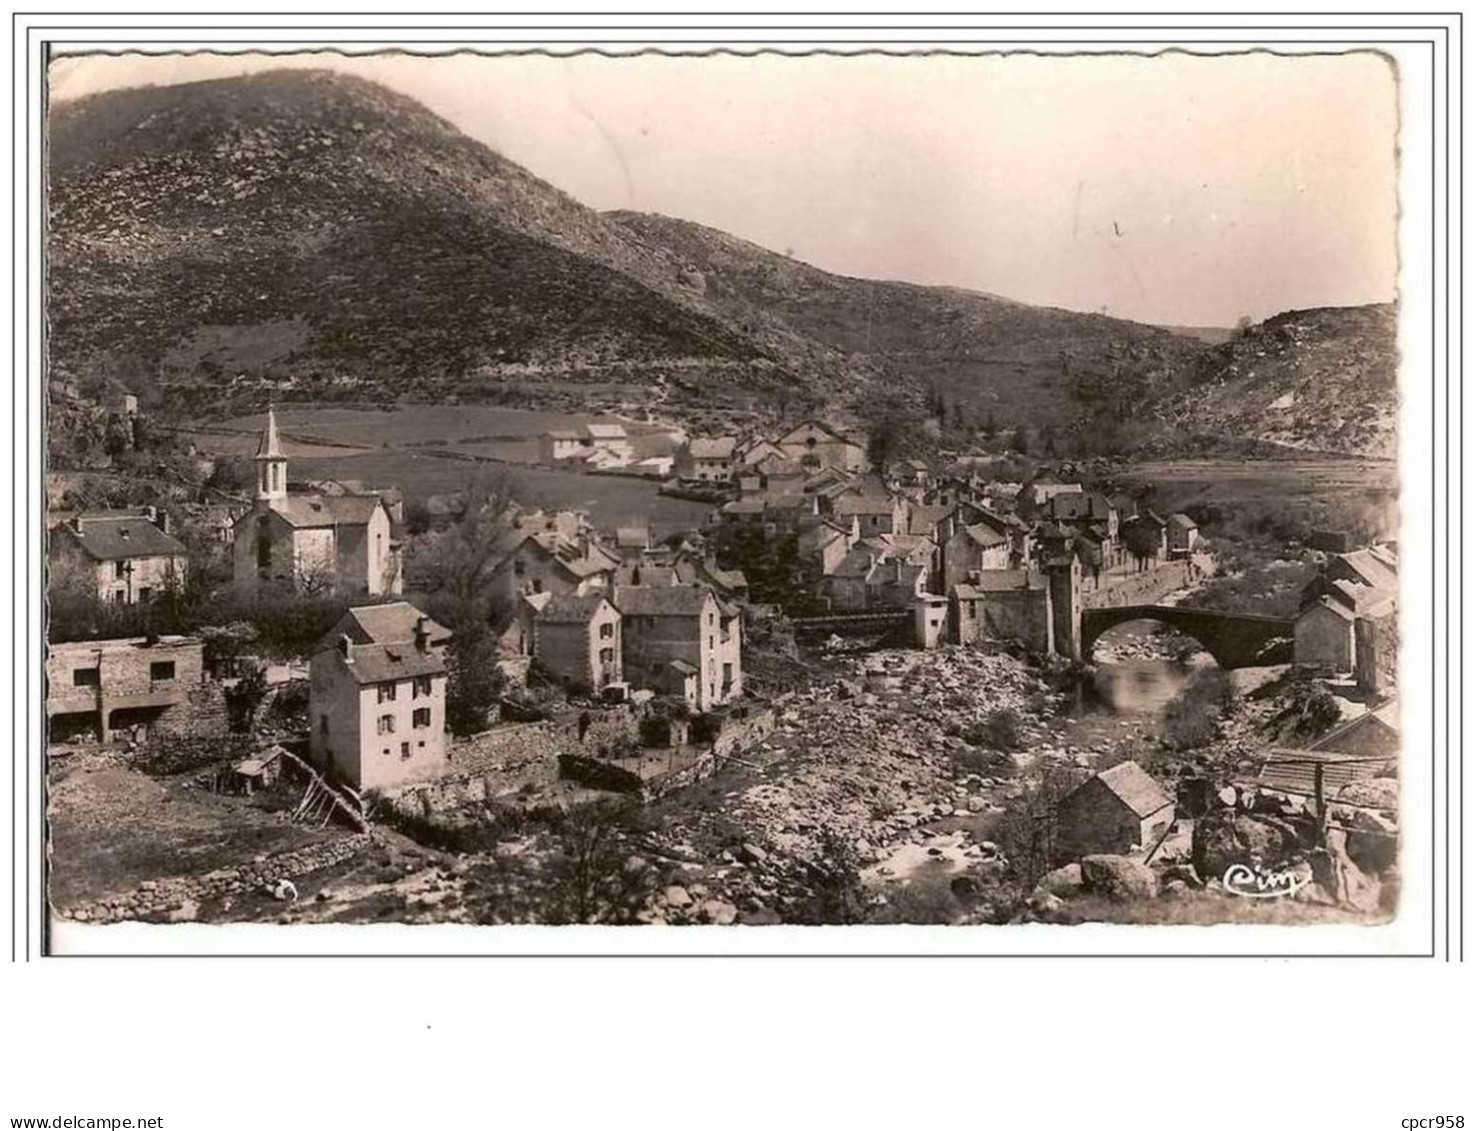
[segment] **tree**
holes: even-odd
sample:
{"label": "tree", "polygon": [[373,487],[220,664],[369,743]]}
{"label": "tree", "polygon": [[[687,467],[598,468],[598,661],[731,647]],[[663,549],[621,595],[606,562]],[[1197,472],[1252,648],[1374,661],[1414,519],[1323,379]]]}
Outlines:
{"label": "tree", "polygon": [[550,863],[542,918],[554,924],[632,924],[654,887],[654,871],[640,858],[629,853],[628,835],[636,831],[641,819],[636,803],[620,801],[593,804],[570,812],[562,825],[557,854]]}
{"label": "tree", "polygon": [[506,550],[505,537],[515,510],[515,480],[503,469],[485,469],[474,478],[466,491],[466,503],[458,521],[421,548],[414,561],[415,587],[429,593],[438,594],[462,607],[459,616],[488,616],[493,599],[490,589],[490,579]]}

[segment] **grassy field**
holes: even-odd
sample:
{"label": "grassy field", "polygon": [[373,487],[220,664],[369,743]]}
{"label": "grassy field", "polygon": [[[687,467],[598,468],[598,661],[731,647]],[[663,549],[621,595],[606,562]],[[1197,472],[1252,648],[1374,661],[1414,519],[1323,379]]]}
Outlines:
{"label": "grassy field", "polygon": [[[544,432],[612,418],[595,415],[569,415],[478,405],[414,404],[385,410],[372,406],[281,406],[276,412],[292,479],[359,479],[372,486],[398,487],[412,499],[463,489],[485,464],[445,457],[441,453],[473,455],[518,465],[511,469],[519,487],[519,500],[531,507],[584,510],[602,528],[648,522],[656,538],[705,525],[713,509],[709,505],[662,497],[653,481],[531,466],[538,458],[538,437]],[[202,450],[219,455],[251,455],[255,450],[265,415],[259,414],[219,422],[226,432],[198,431],[193,437]],[[669,452],[673,446],[668,433],[650,424],[623,422],[639,454]]]}
{"label": "grassy field", "polygon": [[[530,467],[509,468],[517,486],[516,495],[525,506],[588,511],[593,524],[605,529],[637,523],[649,523],[655,538],[705,525],[714,509],[710,505],[661,496],[654,481]],[[376,486],[395,485],[413,498],[463,489],[484,464],[438,458],[400,449],[387,451],[293,460],[290,467],[293,478],[356,478]]]}
{"label": "grassy field", "polygon": [[1153,488],[1152,503],[1161,512],[1186,511],[1198,519],[1206,534],[1260,532],[1283,541],[1287,533],[1304,537],[1311,529],[1360,531],[1384,537],[1397,537],[1399,525],[1398,497],[1399,469],[1395,461],[1341,458],[1293,460],[1173,460],[1136,463],[1124,472],[1123,479]]}
{"label": "grassy field", "polygon": [[48,819],[52,853],[49,891],[53,903],[65,907],[125,892],[144,881],[200,874],[250,861],[254,855],[291,851],[343,835],[335,829],[319,830],[285,822],[246,799],[214,795],[189,786],[188,777],[157,779],[123,766],[73,765],[61,757],[50,773]]}

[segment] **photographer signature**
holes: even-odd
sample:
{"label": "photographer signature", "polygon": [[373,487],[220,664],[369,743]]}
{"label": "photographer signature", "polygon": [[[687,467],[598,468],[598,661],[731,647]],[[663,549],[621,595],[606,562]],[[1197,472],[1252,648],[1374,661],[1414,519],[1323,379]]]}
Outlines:
{"label": "photographer signature", "polygon": [[1292,869],[1278,870],[1265,869],[1257,865],[1237,863],[1226,869],[1222,881],[1224,889],[1231,894],[1249,898],[1274,898],[1292,895],[1310,881],[1310,876],[1300,875]]}

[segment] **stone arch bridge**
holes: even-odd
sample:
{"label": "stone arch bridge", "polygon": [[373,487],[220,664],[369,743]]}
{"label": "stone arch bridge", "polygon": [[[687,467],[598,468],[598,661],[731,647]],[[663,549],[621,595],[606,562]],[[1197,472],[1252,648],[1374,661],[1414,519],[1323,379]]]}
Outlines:
{"label": "stone arch bridge", "polygon": [[1113,627],[1134,620],[1151,620],[1166,624],[1198,641],[1223,669],[1291,663],[1295,621],[1289,619],[1162,605],[1134,605],[1117,607],[1088,608],[1081,611],[1081,656],[1088,661],[1098,638]]}

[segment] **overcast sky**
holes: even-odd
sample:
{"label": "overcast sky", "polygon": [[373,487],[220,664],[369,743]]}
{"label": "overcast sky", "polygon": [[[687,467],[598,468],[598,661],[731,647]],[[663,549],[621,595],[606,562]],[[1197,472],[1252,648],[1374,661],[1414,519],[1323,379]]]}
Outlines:
{"label": "overcast sky", "polygon": [[594,208],[652,211],[708,224],[840,274],[974,288],[1026,301],[1168,324],[1222,326],[1295,308],[1392,300],[1396,284],[1396,77],[1379,56],[1221,56],[745,57],[316,56],[99,56],[57,60],[50,74],[52,98],[65,99],[116,87],[227,76],[283,66],[326,66],[369,77],[411,95],[470,134]]}

